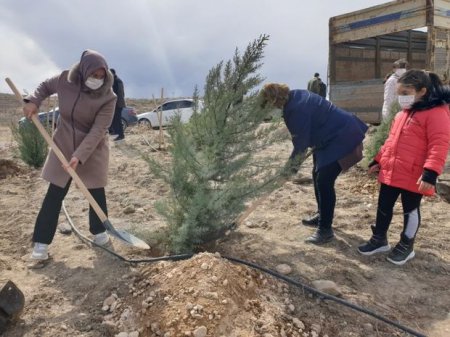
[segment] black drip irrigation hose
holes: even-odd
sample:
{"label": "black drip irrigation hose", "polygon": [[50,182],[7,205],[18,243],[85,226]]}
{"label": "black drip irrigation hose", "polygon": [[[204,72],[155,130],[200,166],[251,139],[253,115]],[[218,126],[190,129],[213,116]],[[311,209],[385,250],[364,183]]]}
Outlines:
{"label": "black drip irrigation hose", "polygon": [[[289,278],[283,275],[271,270],[253,263],[233,257],[221,255],[221,257],[235,263],[241,264],[263,272],[297,287],[302,289],[302,290],[313,294],[320,298],[332,301],[352,309],[370,316],[387,324],[395,327],[415,337],[427,337],[427,336],[408,327],[402,325],[370,310],[359,306],[334,296],[324,293],[302,283]],[[111,254],[121,260],[132,264],[143,263],[149,263],[161,261],[176,261],[185,260],[190,258],[195,254],[184,254],[165,256],[153,258],[139,259],[128,259],[105,247],[97,244],[85,236],[76,228],[65,207],[64,200],[62,207],[66,217],[72,229],[79,238],[83,241],[91,244]]]}

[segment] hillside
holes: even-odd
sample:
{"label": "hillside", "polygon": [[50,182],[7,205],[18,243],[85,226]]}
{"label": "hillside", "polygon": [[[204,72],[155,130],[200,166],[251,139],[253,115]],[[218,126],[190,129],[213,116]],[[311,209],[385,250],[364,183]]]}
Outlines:
{"label": "hillside", "polygon": [[[450,273],[450,231],[449,204],[438,196],[425,199],[421,210],[422,224],[417,241],[415,258],[403,267],[397,267],[387,262],[383,256],[365,257],[356,253],[356,247],[370,236],[370,226],[375,220],[378,183],[359,166],[340,177],[337,182],[338,197],[335,220],[336,240],[322,247],[304,244],[303,239],[313,231],[299,224],[300,219],[314,211],[313,187],[310,183],[311,162],[306,162],[300,172],[304,178],[302,184],[289,182],[274,192],[251,213],[242,226],[231,232],[207,253],[199,254],[188,260],[147,263],[127,263],[105,252],[82,242],[75,234],[65,235],[58,232],[50,248],[51,260],[43,265],[29,264],[30,240],[35,218],[48,184],[39,178],[39,171],[28,168],[18,158],[8,125],[3,118],[0,128],[0,159],[5,160],[0,177],[0,285],[12,279],[25,294],[26,304],[20,320],[2,335],[6,337],[101,336],[138,337],[155,336],[223,336],[354,337],[407,336],[398,329],[331,301],[321,299],[269,275],[230,261],[223,257],[230,256],[253,262],[272,270],[281,269],[280,264],[289,266],[286,276],[310,286],[317,280],[334,281],[340,298],[368,309],[431,337],[450,336],[450,295],[448,288]],[[150,253],[134,250],[114,240],[110,248],[128,258],[148,258],[164,255],[164,249],[159,246],[158,231],[166,225],[154,208],[154,202],[169,194],[167,186],[153,177],[140,154],[145,153],[162,162],[169,161],[168,153],[152,151],[157,144],[158,131],[132,127],[127,130],[125,142],[118,144],[111,142],[110,182],[107,188],[110,221],[117,227],[132,231],[149,242],[152,247]],[[88,204],[76,189],[72,187],[66,199],[67,210],[75,225],[88,237],[87,220]],[[389,237],[392,244],[396,242],[402,227],[401,207],[398,203]],[[274,146],[265,156],[274,152],[290,154],[291,144],[286,142]],[[128,104],[139,109],[149,102],[129,100]],[[67,224],[67,218],[61,213],[60,224]],[[15,112],[10,112],[14,119],[20,116]]]}

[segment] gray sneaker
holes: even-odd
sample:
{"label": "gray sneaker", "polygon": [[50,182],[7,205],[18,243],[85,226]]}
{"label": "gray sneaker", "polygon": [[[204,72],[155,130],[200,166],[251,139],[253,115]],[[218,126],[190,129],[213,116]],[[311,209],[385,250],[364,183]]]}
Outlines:
{"label": "gray sneaker", "polygon": [[413,245],[400,241],[394,248],[388,256],[387,259],[390,262],[396,265],[402,265],[404,264],[415,257],[415,253],[413,249]]}
{"label": "gray sneaker", "polygon": [[371,255],[378,253],[386,252],[390,250],[391,248],[386,239],[384,240],[378,240],[372,236],[372,238],[364,244],[358,247],[358,251],[360,254],[368,256]]}
{"label": "gray sneaker", "polygon": [[94,238],[93,242],[98,245],[101,246],[102,246],[106,245],[109,241],[110,240],[109,236],[106,231],[95,235]]}
{"label": "gray sneaker", "polygon": [[36,260],[47,260],[49,256],[48,253],[48,244],[46,244],[35,242],[34,245],[33,250],[31,255],[31,259]]}

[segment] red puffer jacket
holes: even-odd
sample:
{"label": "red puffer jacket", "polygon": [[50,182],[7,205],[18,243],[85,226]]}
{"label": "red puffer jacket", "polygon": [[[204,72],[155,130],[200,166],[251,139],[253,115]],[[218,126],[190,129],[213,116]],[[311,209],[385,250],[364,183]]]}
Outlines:
{"label": "red puffer jacket", "polygon": [[448,105],[442,105],[426,110],[412,112],[405,110],[398,113],[393,122],[388,138],[380,150],[375,159],[380,165],[379,181],[387,185],[404,189],[409,191],[426,195],[434,195],[434,189],[422,193],[418,191],[418,186],[417,181],[421,176],[424,169],[429,169],[437,173],[438,175],[442,173],[446,158],[448,153],[450,140],[450,114]]}

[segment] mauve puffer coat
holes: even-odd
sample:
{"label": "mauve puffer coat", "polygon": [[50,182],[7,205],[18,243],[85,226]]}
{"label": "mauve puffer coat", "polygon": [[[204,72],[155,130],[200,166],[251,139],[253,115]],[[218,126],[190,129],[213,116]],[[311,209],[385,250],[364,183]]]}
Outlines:
{"label": "mauve puffer coat", "polygon": [[[58,96],[60,116],[53,139],[68,161],[73,157],[77,157],[80,161],[76,171],[88,189],[106,187],[109,159],[109,142],[107,132],[112,120],[116,101],[116,97],[112,90],[113,77],[103,56],[95,51],[87,50],[83,54],[79,63],[75,64],[69,71],[64,71],[60,74],[41,83],[34,93],[25,99],[34,103],[39,107],[42,101],[56,92]],[[42,178],[60,187],[65,187],[70,177],[54,153],[50,151],[43,169]],[[96,90],[91,90],[84,85],[85,80],[98,68],[104,68],[107,74],[103,86]]]}
{"label": "mauve puffer coat", "polygon": [[438,175],[442,173],[449,149],[450,135],[450,114],[448,105],[442,105],[427,110],[417,111],[413,113],[407,110],[400,111],[393,121],[389,136],[375,158],[375,160],[380,166],[380,170],[378,178],[380,182],[390,186],[401,188],[409,191],[426,195],[434,195],[434,189],[422,193],[417,190],[419,186],[417,182],[426,168],[437,173]]}

